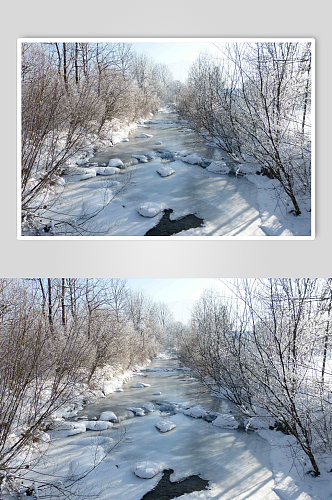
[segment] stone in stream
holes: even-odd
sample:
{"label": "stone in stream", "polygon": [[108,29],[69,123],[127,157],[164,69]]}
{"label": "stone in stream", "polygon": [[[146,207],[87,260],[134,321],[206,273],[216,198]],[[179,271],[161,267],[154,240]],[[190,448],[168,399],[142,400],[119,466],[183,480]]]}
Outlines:
{"label": "stone in stream", "polygon": [[162,209],[161,205],[157,203],[151,202],[146,202],[138,208],[138,212],[141,216],[146,217],[150,217],[148,218],[154,217],[160,213]]}
{"label": "stone in stream", "polygon": [[177,426],[173,422],[165,420],[166,421],[161,421],[156,424],[155,425],[156,428],[162,433],[168,432],[175,428]]}
{"label": "stone in stream", "polygon": [[99,418],[100,421],[108,421],[115,422],[118,420],[117,417],[114,412],[110,411],[106,411],[102,412]]}
{"label": "stone in stream", "polygon": [[147,462],[141,462],[137,464],[135,469],[134,472],[137,477],[144,479],[148,479],[152,478],[156,475],[161,471],[161,466],[158,464],[154,462],[150,462],[146,461]]}

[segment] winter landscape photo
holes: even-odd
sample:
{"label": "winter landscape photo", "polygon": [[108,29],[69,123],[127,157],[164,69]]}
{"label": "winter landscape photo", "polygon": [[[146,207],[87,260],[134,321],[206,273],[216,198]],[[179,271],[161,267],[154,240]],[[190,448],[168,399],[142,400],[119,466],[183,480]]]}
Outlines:
{"label": "winter landscape photo", "polygon": [[212,279],[149,279],[17,278],[0,280],[0,350],[1,358],[0,497],[4,500],[34,499],[167,500],[175,499],[274,500],[332,500],[332,373],[331,342],[332,278]]}
{"label": "winter landscape photo", "polygon": [[314,39],[174,39],[19,39],[18,44],[18,179],[18,238],[115,238],[266,239],[314,239],[314,103],[311,95],[314,88]]}

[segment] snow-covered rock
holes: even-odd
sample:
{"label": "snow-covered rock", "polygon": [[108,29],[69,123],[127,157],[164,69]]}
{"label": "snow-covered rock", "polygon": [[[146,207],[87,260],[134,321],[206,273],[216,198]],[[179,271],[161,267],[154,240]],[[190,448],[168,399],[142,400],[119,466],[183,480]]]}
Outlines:
{"label": "snow-covered rock", "polygon": [[140,138],[149,138],[153,137],[153,135],[144,133],[142,133],[139,135],[135,137]]}
{"label": "snow-covered rock", "polygon": [[113,175],[119,173],[119,168],[112,166],[109,166],[105,167],[99,167],[95,168],[97,175]]}
{"label": "snow-covered rock", "polygon": [[146,384],[141,382],[139,382],[135,383],[132,387],[133,388],[141,388],[148,387],[152,386],[150,384]]}
{"label": "snow-covered rock", "polygon": [[156,158],[156,153],[154,151],[150,151],[146,153],[145,152],[145,156],[150,159],[152,159]]}
{"label": "snow-covered rock", "polygon": [[161,432],[164,433],[170,431],[176,427],[176,426],[173,422],[165,420],[166,421],[161,421],[156,424],[155,423],[155,427]]}
{"label": "snow-covered rock", "polygon": [[100,431],[108,429],[112,427],[114,425],[110,422],[106,421],[86,421],[81,425],[85,425],[86,429],[96,431]]}
{"label": "snow-covered rock", "polygon": [[158,141],[154,143],[157,145],[161,145],[162,143],[162,141]]}
{"label": "snow-covered rock", "polygon": [[181,160],[186,163],[193,164],[198,164],[202,161],[201,158],[196,154],[198,153],[194,153],[183,157],[181,157]]}
{"label": "snow-covered rock", "polygon": [[141,216],[146,217],[154,217],[159,214],[162,210],[162,208],[159,204],[151,202],[146,202],[138,208],[138,212]]}
{"label": "snow-covered rock", "polygon": [[114,412],[110,411],[106,411],[102,412],[99,418],[100,421],[113,421],[113,422],[117,421],[117,417]]}
{"label": "snow-covered rock", "polygon": [[115,167],[124,168],[124,165],[122,161],[120,160],[122,159],[111,159],[108,164],[108,167]]}
{"label": "snow-covered rock", "polygon": [[161,166],[157,171],[158,174],[162,177],[166,177],[171,175],[176,172],[172,168],[171,167],[165,166]]}
{"label": "snow-covered rock", "polygon": [[226,166],[225,162],[219,161],[218,162],[214,162],[209,165],[206,169],[207,170],[210,172],[220,174],[227,174],[230,172],[230,168]]}
{"label": "snow-covered rock", "polygon": [[134,407],[130,407],[125,409],[132,412],[136,415],[134,416],[145,416],[145,413],[143,409],[141,408]]}
{"label": "snow-covered rock", "polygon": [[151,403],[147,403],[143,405],[142,404],[142,408],[146,411],[149,412],[153,412],[154,410],[154,405]]}
{"label": "snow-covered rock", "polygon": [[114,391],[115,392],[123,392],[123,389],[121,388],[119,388]]}
{"label": "snow-covered rock", "polygon": [[74,428],[73,428],[67,432],[67,435],[70,436],[78,434],[85,432],[86,432],[86,425],[85,427],[86,422],[82,423],[75,422],[74,424]]}
{"label": "snow-covered rock", "polygon": [[130,139],[126,138],[121,141],[123,142],[129,142],[129,140]]}
{"label": "snow-covered rock", "polygon": [[140,161],[139,162],[143,163],[147,163],[148,162],[148,158],[144,155],[132,155],[132,158],[135,158]]}
{"label": "snow-covered rock", "polygon": [[203,408],[199,405],[198,405],[188,409],[183,412],[185,415],[195,418],[201,418],[205,416],[207,412],[206,412],[204,408]]}
{"label": "snow-covered rock", "polygon": [[158,474],[161,470],[161,466],[158,464],[154,462],[150,462],[146,461],[147,462],[142,462],[137,464],[135,469],[134,471],[135,475],[139,477],[144,479],[148,479],[152,478]]}
{"label": "snow-covered rock", "polygon": [[91,168],[89,172],[82,174],[80,178],[80,181],[92,178],[96,176],[96,170],[92,168]]}
{"label": "snow-covered rock", "polygon": [[161,392],[159,391],[155,392],[154,391],[153,395],[161,395]]}
{"label": "snow-covered rock", "polygon": [[239,426],[239,424],[232,415],[228,414],[221,414],[211,423],[214,425],[218,427],[232,429],[237,429]]}

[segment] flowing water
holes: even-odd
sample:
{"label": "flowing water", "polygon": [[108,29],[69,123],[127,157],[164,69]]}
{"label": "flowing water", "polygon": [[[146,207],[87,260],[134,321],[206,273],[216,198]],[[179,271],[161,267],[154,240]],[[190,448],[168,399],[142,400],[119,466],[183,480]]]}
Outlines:
{"label": "flowing water", "polygon": [[[229,166],[234,166],[234,160],[226,153],[215,147],[208,146],[193,131],[189,132],[188,126],[182,123],[177,113],[173,110],[169,112],[157,112],[150,121],[146,121],[144,126],[139,128],[129,135],[130,142],[120,142],[114,147],[97,153],[88,163],[98,162],[99,165],[106,163],[113,158],[120,158],[124,164],[129,166],[136,162],[132,160],[132,155],[143,155],[148,151],[162,152],[173,151],[180,151],[187,154],[196,152],[203,158],[207,158],[213,160],[223,160]],[[142,132],[154,136],[150,138],[137,138]],[[161,146],[154,143],[161,141]]]}
{"label": "flowing water", "polygon": [[[157,358],[148,367],[142,370],[123,386],[123,392],[114,392],[111,395],[101,399],[94,403],[86,406],[82,411],[78,413],[78,417],[87,416],[89,420],[96,417],[99,418],[102,411],[113,411],[120,419],[132,417],[125,408],[132,407],[140,407],[146,403],[151,402],[155,404],[163,406],[177,402],[186,403],[192,406],[196,404],[200,404],[208,411],[218,411],[222,413],[235,412],[234,406],[230,403],[223,399],[212,397],[210,391],[191,375],[189,371],[181,365],[180,361],[175,356],[171,359]],[[151,386],[143,389],[131,387],[138,382],[142,382]],[[161,395],[155,395],[154,392],[161,392]]]}

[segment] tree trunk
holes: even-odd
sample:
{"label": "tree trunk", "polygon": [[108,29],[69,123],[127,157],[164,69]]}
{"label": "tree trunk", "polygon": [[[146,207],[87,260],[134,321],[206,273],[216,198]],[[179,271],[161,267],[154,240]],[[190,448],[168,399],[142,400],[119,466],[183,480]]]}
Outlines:
{"label": "tree trunk", "polygon": [[54,335],[54,329],[53,316],[52,297],[52,283],[51,278],[48,278],[48,317],[51,334]]}

